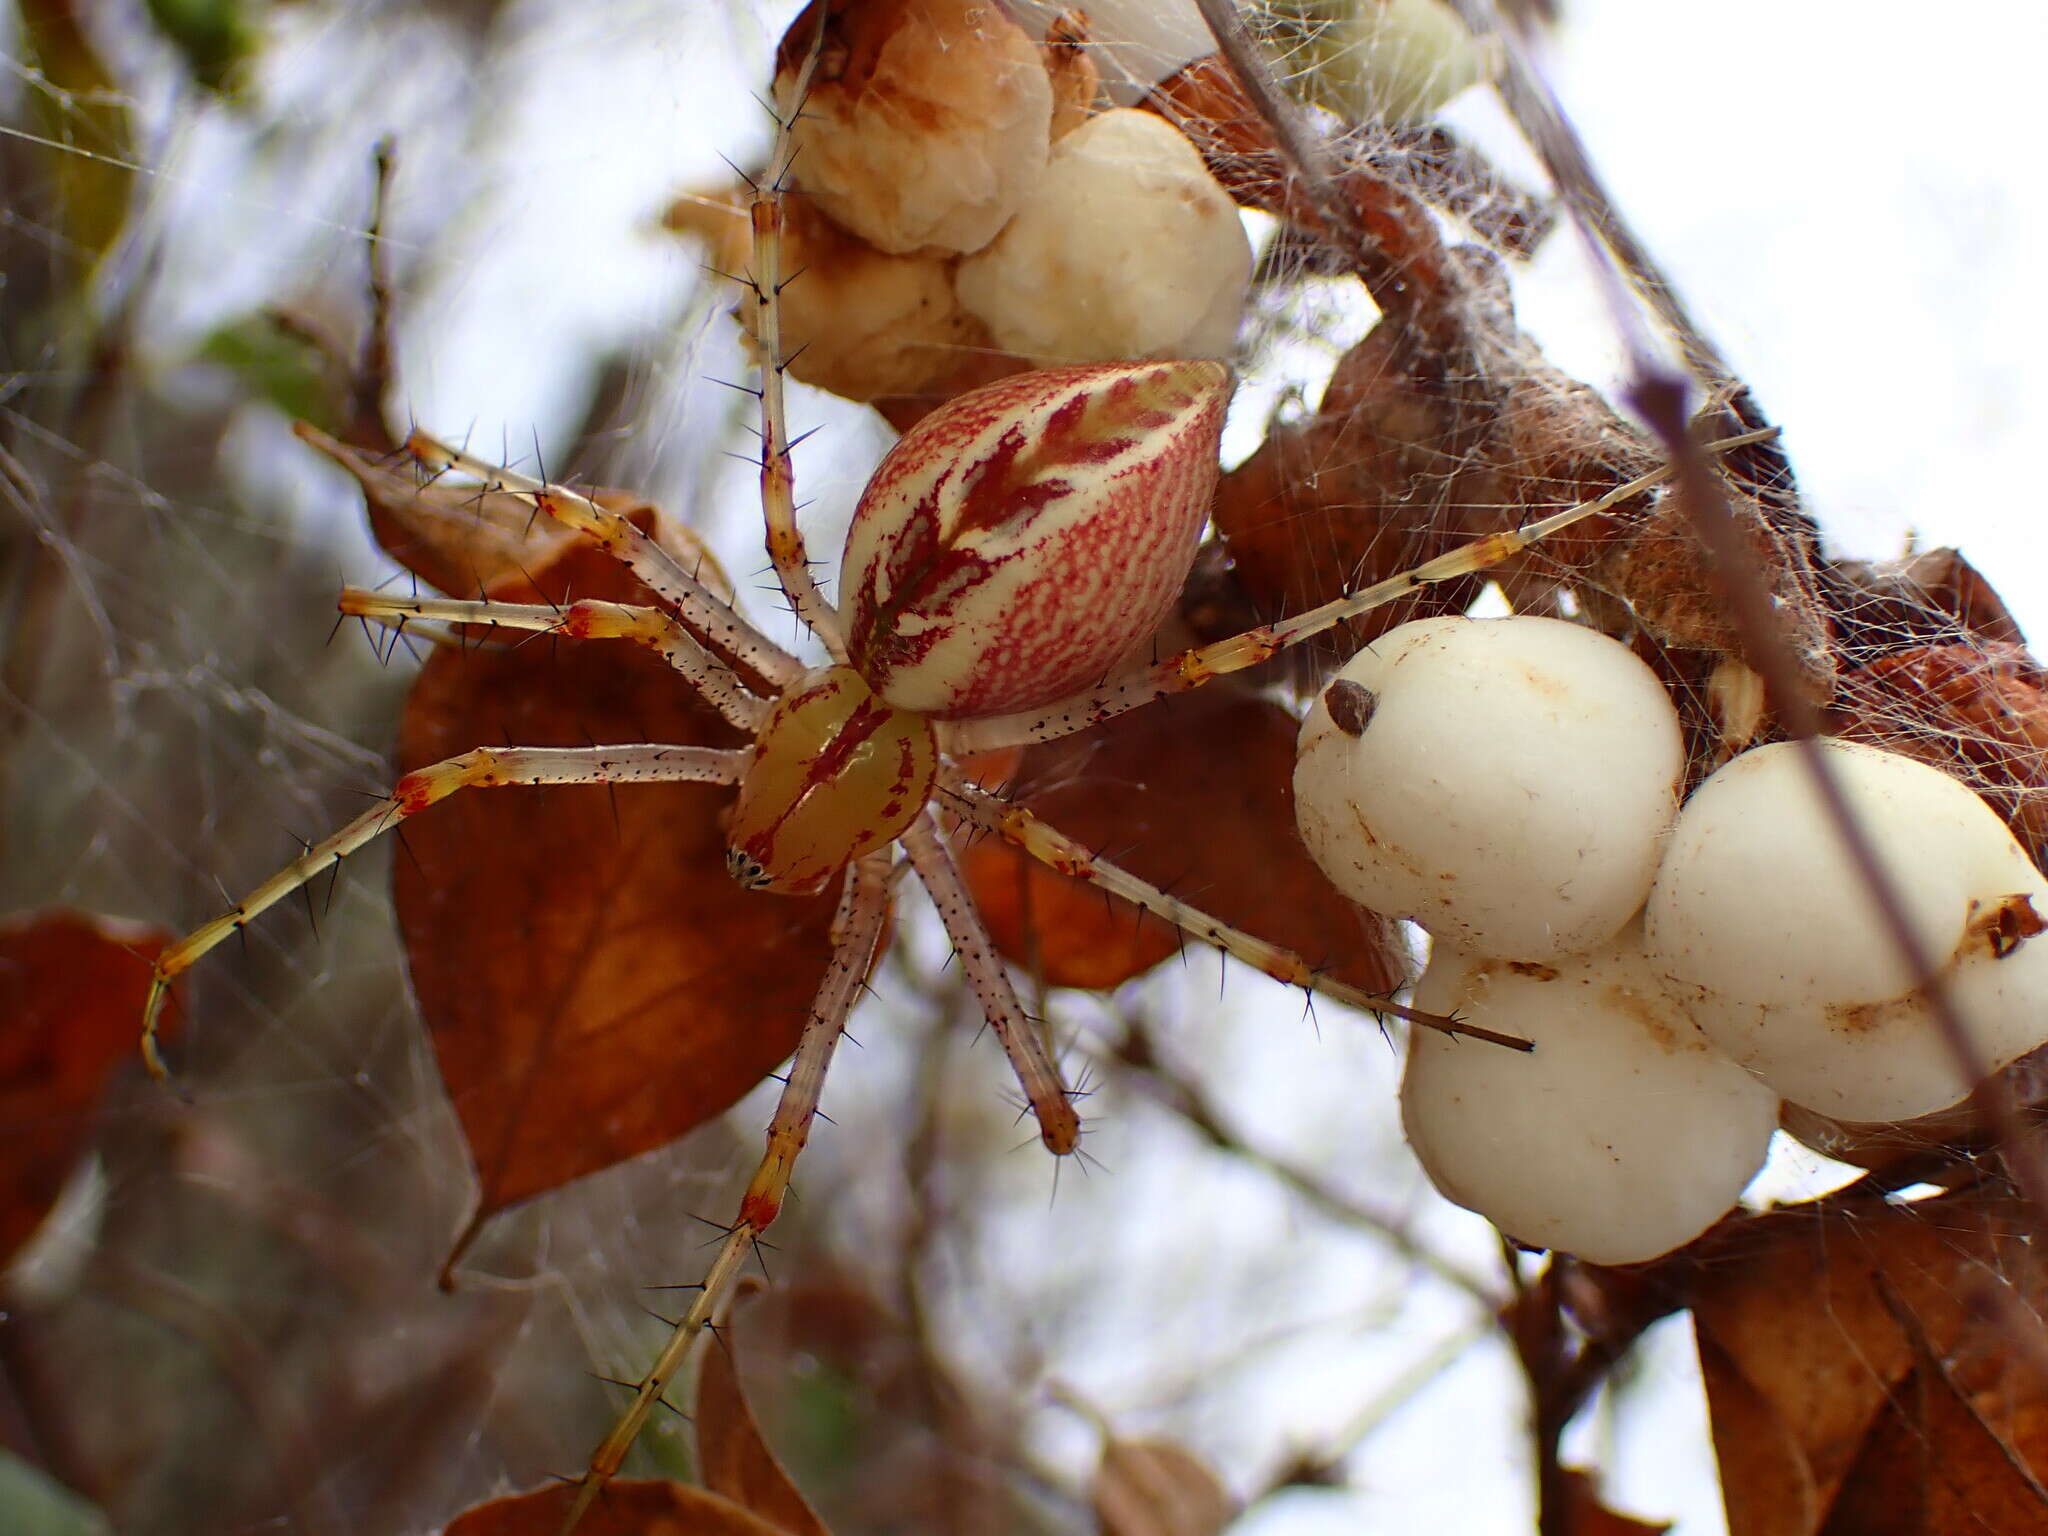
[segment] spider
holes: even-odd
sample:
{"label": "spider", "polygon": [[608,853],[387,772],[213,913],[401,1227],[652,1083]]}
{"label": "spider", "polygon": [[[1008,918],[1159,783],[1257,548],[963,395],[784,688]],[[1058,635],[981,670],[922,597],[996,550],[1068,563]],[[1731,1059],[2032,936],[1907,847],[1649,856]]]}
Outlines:
{"label": "spider", "polygon": [[[1231,380],[1220,363],[1173,361],[1076,367],[1021,374],[956,399],[907,433],[872,478],[849,536],[840,607],[819,591],[797,520],[780,348],[783,197],[795,114],[781,117],[769,166],[753,192],[753,267],[742,283],[760,350],[760,491],[769,557],[781,591],[830,659],[809,669],[623,514],[554,481],[520,475],[415,432],[404,451],[430,477],[462,477],[482,492],[508,493],[605,550],[657,596],[646,606],[588,600],[557,606],[343,591],[340,611],[385,625],[473,626],[635,642],[658,652],[687,686],[751,739],[739,750],[664,744],[481,747],[403,775],[384,798],[160,955],[143,1026],[143,1053],[153,1075],[164,1076],[155,1033],[169,985],[218,943],[367,843],[453,793],[506,786],[692,782],[735,786],[727,869],[743,887],[772,894],[839,890],[831,961],[808,1014],[756,1169],[693,1304],[582,1474],[565,1531],[602,1491],[781,1208],[837,1043],[878,953],[899,879],[913,873],[928,891],[989,1025],[1010,1060],[1043,1143],[1056,1156],[1075,1152],[1082,1128],[1057,1062],[1020,1002],[941,830],[941,813],[1007,841],[1048,866],[1110,892],[1288,984],[1379,1014],[1521,1050],[1528,1043],[1365,993],[1137,878],[965,775],[966,754],[1056,739],[1258,663],[1420,587],[1476,573],[1660,483],[1664,468],[1296,616],[1147,664],[1118,665],[1163,619],[1187,576],[1217,472],[1216,442]],[[1768,435],[1752,433],[1714,445],[1720,451]]]}

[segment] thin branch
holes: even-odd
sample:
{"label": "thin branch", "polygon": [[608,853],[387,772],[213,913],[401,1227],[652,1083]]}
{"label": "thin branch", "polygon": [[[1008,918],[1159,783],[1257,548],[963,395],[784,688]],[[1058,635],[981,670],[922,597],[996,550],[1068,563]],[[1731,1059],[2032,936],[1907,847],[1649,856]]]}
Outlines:
{"label": "thin branch", "polygon": [[1154,1101],[1177,1116],[1216,1148],[1266,1173],[1320,1213],[1341,1225],[1368,1230],[1407,1260],[1459,1289],[1491,1314],[1504,1304],[1499,1287],[1491,1280],[1420,1243],[1397,1216],[1372,1208],[1353,1196],[1334,1189],[1316,1175],[1276,1153],[1252,1145],[1234,1128],[1197,1082],[1172,1068],[1155,1049],[1150,1031],[1140,1017],[1127,1020],[1127,1034],[1114,1059],[1148,1088]]}

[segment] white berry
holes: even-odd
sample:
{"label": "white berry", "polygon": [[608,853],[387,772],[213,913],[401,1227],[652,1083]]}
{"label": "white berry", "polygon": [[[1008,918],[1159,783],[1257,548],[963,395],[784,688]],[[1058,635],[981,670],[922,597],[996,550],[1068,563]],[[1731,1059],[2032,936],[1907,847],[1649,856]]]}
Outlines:
{"label": "white berry", "polygon": [[1584,627],[1545,618],[1429,619],[1398,627],[1351,660],[1304,721],[1294,781],[1298,822],[1305,844],[1329,878],[1352,900],[1381,914],[1412,918],[1439,939],[1482,954],[1545,961],[1605,943],[1635,914],[1648,892],[1675,809],[1684,753],[1677,716],[1660,681],[1627,647]]}
{"label": "white berry", "polygon": [[[1694,792],[1677,823],[1647,908],[1647,941],[1661,969],[1710,1036],[1794,1102],[1839,1119],[1876,1122],[1910,1118],[1952,1105],[1970,1090],[1875,905],[1825,813],[1797,747],[1780,742],[1735,757]],[[2048,914],[2048,887],[1995,813],[1965,785],[1929,765],[1875,748],[1833,741],[1822,744],[1839,785],[1893,882],[1908,924],[1943,976],[1986,1068],[2001,1066],[2048,1038],[2048,946],[2024,932]]]}
{"label": "white berry", "polygon": [[1407,1137],[1437,1189],[1527,1245],[1560,1249],[1606,1265],[1644,1261],[1684,1244],[1726,1212],[1764,1160],[1778,1116],[1778,1096],[1714,1049],[1661,987],[1633,925],[1610,946],[1557,964],[1481,959],[1439,944],[1415,998],[1417,1006],[1530,1038],[1536,1049],[1525,1055],[1419,1030],[1411,1039],[1401,1101]]}
{"label": "white berry", "polygon": [[956,282],[962,304],[987,324],[1001,347],[1043,363],[1227,356],[1231,351],[1249,280],[1253,254],[1237,209],[1185,137],[1161,117],[1131,109],[1114,109],[1093,117],[1058,141],[1044,175],[1006,228],[986,249],[962,261]]}

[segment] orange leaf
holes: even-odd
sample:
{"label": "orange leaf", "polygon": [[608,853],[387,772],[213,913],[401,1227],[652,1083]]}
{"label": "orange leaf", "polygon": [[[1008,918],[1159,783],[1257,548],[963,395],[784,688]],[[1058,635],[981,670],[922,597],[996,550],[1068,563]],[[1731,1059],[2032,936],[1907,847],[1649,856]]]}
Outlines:
{"label": "orange leaf", "polygon": [[[711,1492],[668,1481],[628,1480],[612,1482],[577,1527],[582,1536],[788,1536],[787,1532]],[[444,1536],[555,1536],[576,1490],[573,1485],[561,1484],[475,1506],[447,1525]]]}
{"label": "orange leaf", "polygon": [[[407,826],[395,870],[396,901],[414,984],[449,1091],[479,1168],[482,1216],[671,1141],[731,1105],[791,1052],[830,954],[828,929],[837,893],[802,899],[743,893],[724,872],[722,820],[730,789],[685,784],[498,789],[460,794]],[[740,739],[658,658],[622,642],[558,642],[541,635],[520,646],[441,650],[425,666],[404,711],[398,752],[402,772],[485,743],[559,745],[643,740],[734,747]],[[557,601],[573,579],[578,596],[645,600],[618,568],[579,543],[531,583]]]}
{"label": "orange leaf", "polygon": [[91,1115],[109,1078],[121,1065],[135,1059],[138,1026],[154,960],[169,938],[159,930],[73,912],[52,911],[10,919],[0,927],[0,1267],[31,1236],[49,1212],[91,1130]]}
{"label": "orange leaf", "polygon": [[702,1356],[697,1384],[694,1422],[698,1445],[699,1472],[706,1486],[795,1536],[828,1536],[826,1528],[766,1444],[738,1383],[733,1352],[734,1329],[719,1332]]}
{"label": "orange leaf", "polygon": [[[1270,701],[1217,688],[1160,702],[1074,737],[1027,750],[1016,778],[1021,802],[1062,831],[1134,873],[1368,991],[1386,991],[1402,973],[1406,961],[1393,925],[1352,905],[1329,884],[1304,851],[1295,828],[1291,784],[1297,723],[1285,709]],[[1111,988],[1179,951],[1181,935],[1127,903],[1051,870],[992,837],[965,849],[963,864],[983,916],[1004,953],[1054,985]]]}

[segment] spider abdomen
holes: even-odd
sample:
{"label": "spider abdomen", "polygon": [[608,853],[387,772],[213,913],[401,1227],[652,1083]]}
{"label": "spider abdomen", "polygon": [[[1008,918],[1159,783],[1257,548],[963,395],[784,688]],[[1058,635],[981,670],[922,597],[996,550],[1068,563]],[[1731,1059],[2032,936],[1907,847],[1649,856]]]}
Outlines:
{"label": "spider abdomen", "polygon": [[891,842],[921,811],[932,792],[938,757],[933,727],[925,717],[883,703],[852,668],[830,667],[805,673],[778,699],[759,732],[728,830],[727,869],[746,887],[792,894],[815,893],[852,860]]}
{"label": "spider abdomen", "polygon": [[1055,368],[1014,376],[957,398],[926,416],[898,441],[868,484],[849,529],[843,572],[851,663],[889,705],[942,719],[1006,713],[1052,703],[1098,680],[1164,621],[1185,580],[1213,494],[1230,375],[1212,360]]}

